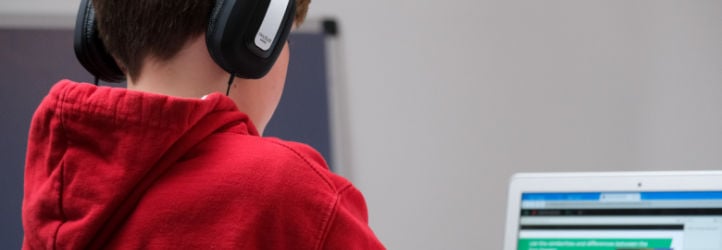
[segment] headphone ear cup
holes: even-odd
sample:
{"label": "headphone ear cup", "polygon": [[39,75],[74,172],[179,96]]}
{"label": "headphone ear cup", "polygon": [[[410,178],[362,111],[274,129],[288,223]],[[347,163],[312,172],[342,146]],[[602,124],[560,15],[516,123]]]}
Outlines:
{"label": "headphone ear cup", "polygon": [[121,82],[125,80],[125,75],[116,63],[112,56],[106,50],[99,36],[95,16],[95,11],[90,0],[82,0],[80,6],[77,17],[74,35],[74,48],[76,56],[83,67],[90,73],[96,77],[107,82]]}
{"label": "headphone ear cup", "polygon": [[209,53],[215,62],[226,71],[239,77],[257,79],[266,75],[275,63],[286,42],[294,21],[296,4],[294,0],[216,0],[214,8],[211,12],[206,37],[206,41]]}

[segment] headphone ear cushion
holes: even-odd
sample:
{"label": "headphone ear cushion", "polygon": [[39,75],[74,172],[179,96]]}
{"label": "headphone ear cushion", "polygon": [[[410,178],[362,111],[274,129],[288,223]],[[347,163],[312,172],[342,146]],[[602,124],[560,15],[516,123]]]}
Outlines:
{"label": "headphone ear cushion", "polygon": [[77,59],[86,70],[96,77],[107,82],[121,82],[125,80],[125,74],[118,66],[113,58],[106,50],[99,36],[97,28],[97,23],[95,17],[95,11],[90,0],[82,0],[80,6],[77,17],[74,35],[74,48]]}
{"label": "headphone ear cushion", "polygon": [[[265,76],[271,69],[284,47],[292,26],[295,14],[295,0],[216,0],[214,8],[210,15],[208,27],[206,34],[206,40],[208,51],[215,62],[226,71],[239,77],[255,79]],[[268,23],[273,23],[278,26],[270,25],[270,36],[264,37],[270,42],[265,49],[261,49],[254,40],[261,36],[263,25]]]}

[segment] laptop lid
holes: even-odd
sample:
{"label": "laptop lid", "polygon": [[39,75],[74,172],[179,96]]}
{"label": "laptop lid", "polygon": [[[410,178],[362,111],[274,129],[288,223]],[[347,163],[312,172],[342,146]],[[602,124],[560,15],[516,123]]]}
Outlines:
{"label": "laptop lid", "polygon": [[618,172],[596,173],[527,173],[517,174],[512,177],[509,190],[504,249],[509,250],[700,250],[722,250],[722,171],[687,171],[683,172]]}

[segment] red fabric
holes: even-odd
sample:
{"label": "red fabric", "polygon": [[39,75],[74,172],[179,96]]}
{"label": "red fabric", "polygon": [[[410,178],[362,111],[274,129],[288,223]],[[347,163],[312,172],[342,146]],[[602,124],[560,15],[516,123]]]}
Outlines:
{"label": "red fabric", "polygon": [[384,249],[368,226],[366,205],[361,193],[345,179],[330,172],[319,154],[307,145],[260,137],[246,115],[238,111],[231,100],[219,94],[213,94],[204,99],[186,99],[76,83],[66,80],[58,83],[40,105],[33,118],[30,132],[25,177],[25,192],[23,205],[24,249],[146,249],[209,248],[226,249]]}

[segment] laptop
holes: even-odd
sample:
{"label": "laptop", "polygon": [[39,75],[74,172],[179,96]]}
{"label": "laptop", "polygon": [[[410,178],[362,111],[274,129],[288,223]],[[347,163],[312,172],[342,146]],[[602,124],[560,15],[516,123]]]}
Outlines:
{"label": "laptop", "polygon": [[595,173],[521,173],[513,176],[509,188],[504,250],[722,250],[722,171],[681,171],[677,172],[617,172]]}

